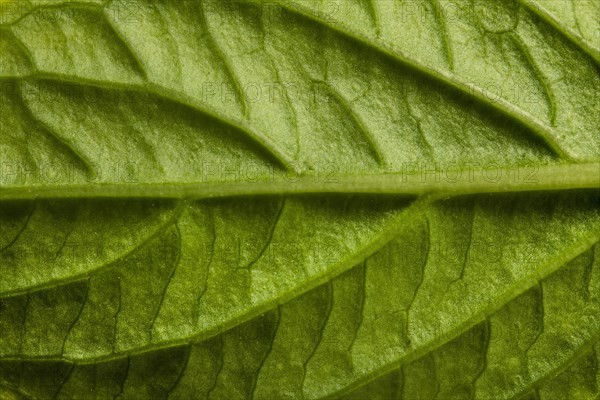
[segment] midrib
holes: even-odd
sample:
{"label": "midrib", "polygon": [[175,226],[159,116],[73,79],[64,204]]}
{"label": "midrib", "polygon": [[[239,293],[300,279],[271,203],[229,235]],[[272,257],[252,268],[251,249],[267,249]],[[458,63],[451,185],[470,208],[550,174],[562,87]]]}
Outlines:
{"label": "midrib", "polygon": [[0,186],[0,200],[54,199],[59,198],[147,198],[196,199],[260,195],[285,195],[331,193],[422,195],[431,194],[448,197],[468,194],[567,190],[578,189],[600,189],[600,161],[580,164],[566,164],[487,169],[474,167],[454,170],[440,170],[434,173],[431,169],[408,168],[405,173],[382,173],[358,175],[338,175],[327,178],[315,175],[295,175],[281,176],[262,181],[247,181],[191,183],[178,182],[150,183],[116,183],[15,186]]}

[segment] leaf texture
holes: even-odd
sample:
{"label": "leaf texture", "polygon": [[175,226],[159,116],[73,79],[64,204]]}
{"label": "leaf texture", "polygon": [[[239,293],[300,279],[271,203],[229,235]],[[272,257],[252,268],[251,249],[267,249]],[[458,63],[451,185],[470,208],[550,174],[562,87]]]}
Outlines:
{"label": "leaf texture", "polygon": [[381,399],[598,398],[600,197],[598,6],[593,2],[525,0],[503,1],[229,1],[10,1],[0,3],[0,398],[38,398]]}

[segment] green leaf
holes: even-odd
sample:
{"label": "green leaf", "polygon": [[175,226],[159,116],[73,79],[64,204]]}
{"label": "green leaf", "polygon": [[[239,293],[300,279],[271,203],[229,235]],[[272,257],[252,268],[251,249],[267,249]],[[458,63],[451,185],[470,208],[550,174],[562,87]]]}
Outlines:
{"label": "green leaf", "polygon": [[514,396],[592,398],[598,395],[597,343],[600,338],[598,242],[600,238],[599,64],[595,2],[495,1],[244,2],[115,0],[111,1],[10,1],[0,4],[0,392],[2,398],[327,398],[509,398]]}
{"label": "green leaf", "polygon": [[[414,392],[439,385],[439,399],[459,389],[464,397],[507,398],[527,391],[566,368],[600,338],[600,286],[599,245],[589,249],[589,242],[598,242],[598,197],[584,194],[550,198],[546,195],[445,200],[407,228],[406,232],[359,266],[312,291],[256,319],[207,340],[200,335],[188,345],[97,360],[89,350],[87,360],[61,361],[60,356],[36,358],[34,354],[9,358],[2,366],[7,384],[34,395],[38,389],[68,398],[90,391],[112,390],[111,397],[122,391],[126,397],[146,392],[148,397],[161,397],[169,392],[176,398],[200,397],[209,392],[216,398],[264,398],[301,397],[318,398],[358,386],[400,366],[415,382],[406,385],[405,398],[415,398]],[[77,293],[99,290],[84,281],[58,290],[14,298],[5,303],[6,313],[16,316],[5,324],[19,326],[26,301],[30,325],[59,328],[56,310],[72,305],[71,319],[78,321],[54,334],[56,345],[74,346],[78,341],[100,349],[103,341],[123,337],[121,323],[137,312],[122,308],[115,322],[111,299],[77,298]],[[52,343],[47,333],[23,328],[23,354],[31,343]],[[377,380],[360,390],[389,390]],[[112,371],[108,381],[96,381],[103,371]],[[571,214],[574,203],[588,213]],[[576,235],[570,245],[564,242],[568,231]],[[30,375],[44,377],[43,382],[31,381]],[[174,314],[169,325],[181,327]],[[431,394],[421,393],[424,398],[436,397]],[[355,398],[372,398],[357,393]],[[594,237],[587,240],[591,227]]]}

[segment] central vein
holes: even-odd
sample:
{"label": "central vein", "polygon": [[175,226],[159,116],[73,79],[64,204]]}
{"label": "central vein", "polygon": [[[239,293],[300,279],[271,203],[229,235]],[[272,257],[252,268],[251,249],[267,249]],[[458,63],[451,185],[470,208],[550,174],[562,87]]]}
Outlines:
{"label": "central vein", "polygon": [[214,182],[158,183],[106,183],[77,185],[0,186],[0,200],[17,200],[59,198],[155,198],[194,199],[258,195],[282,195],[328,193],[348,193],[414,195],[433,194],[443,196],[452,196],[468,194],[585,189],[600,189],[600,161],[595,163],[520,167],[501,169],[421,170],[417,168],[400,173],[387,173],[356,175],[333,175],[325,177],[312,175],[280,176],[267,180],[250,182],[239,179],[231,181]]}

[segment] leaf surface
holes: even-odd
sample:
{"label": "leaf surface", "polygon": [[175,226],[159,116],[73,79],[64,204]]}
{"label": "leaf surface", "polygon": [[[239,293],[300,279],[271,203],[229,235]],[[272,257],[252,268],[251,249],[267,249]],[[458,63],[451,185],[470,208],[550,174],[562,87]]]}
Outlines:
{"label": "leaf surface", "polygon": [[115,0],[111,1],[11,1],[2,3],[0,38],[0,395],[12,398],[76,398],[82,396],[140,398],[319,398],[331,396],[456,398],[597,396],[598,286],[597,243],[600,237],[599,63],[595,3],[567,1],[350,1],[244,2]]}

